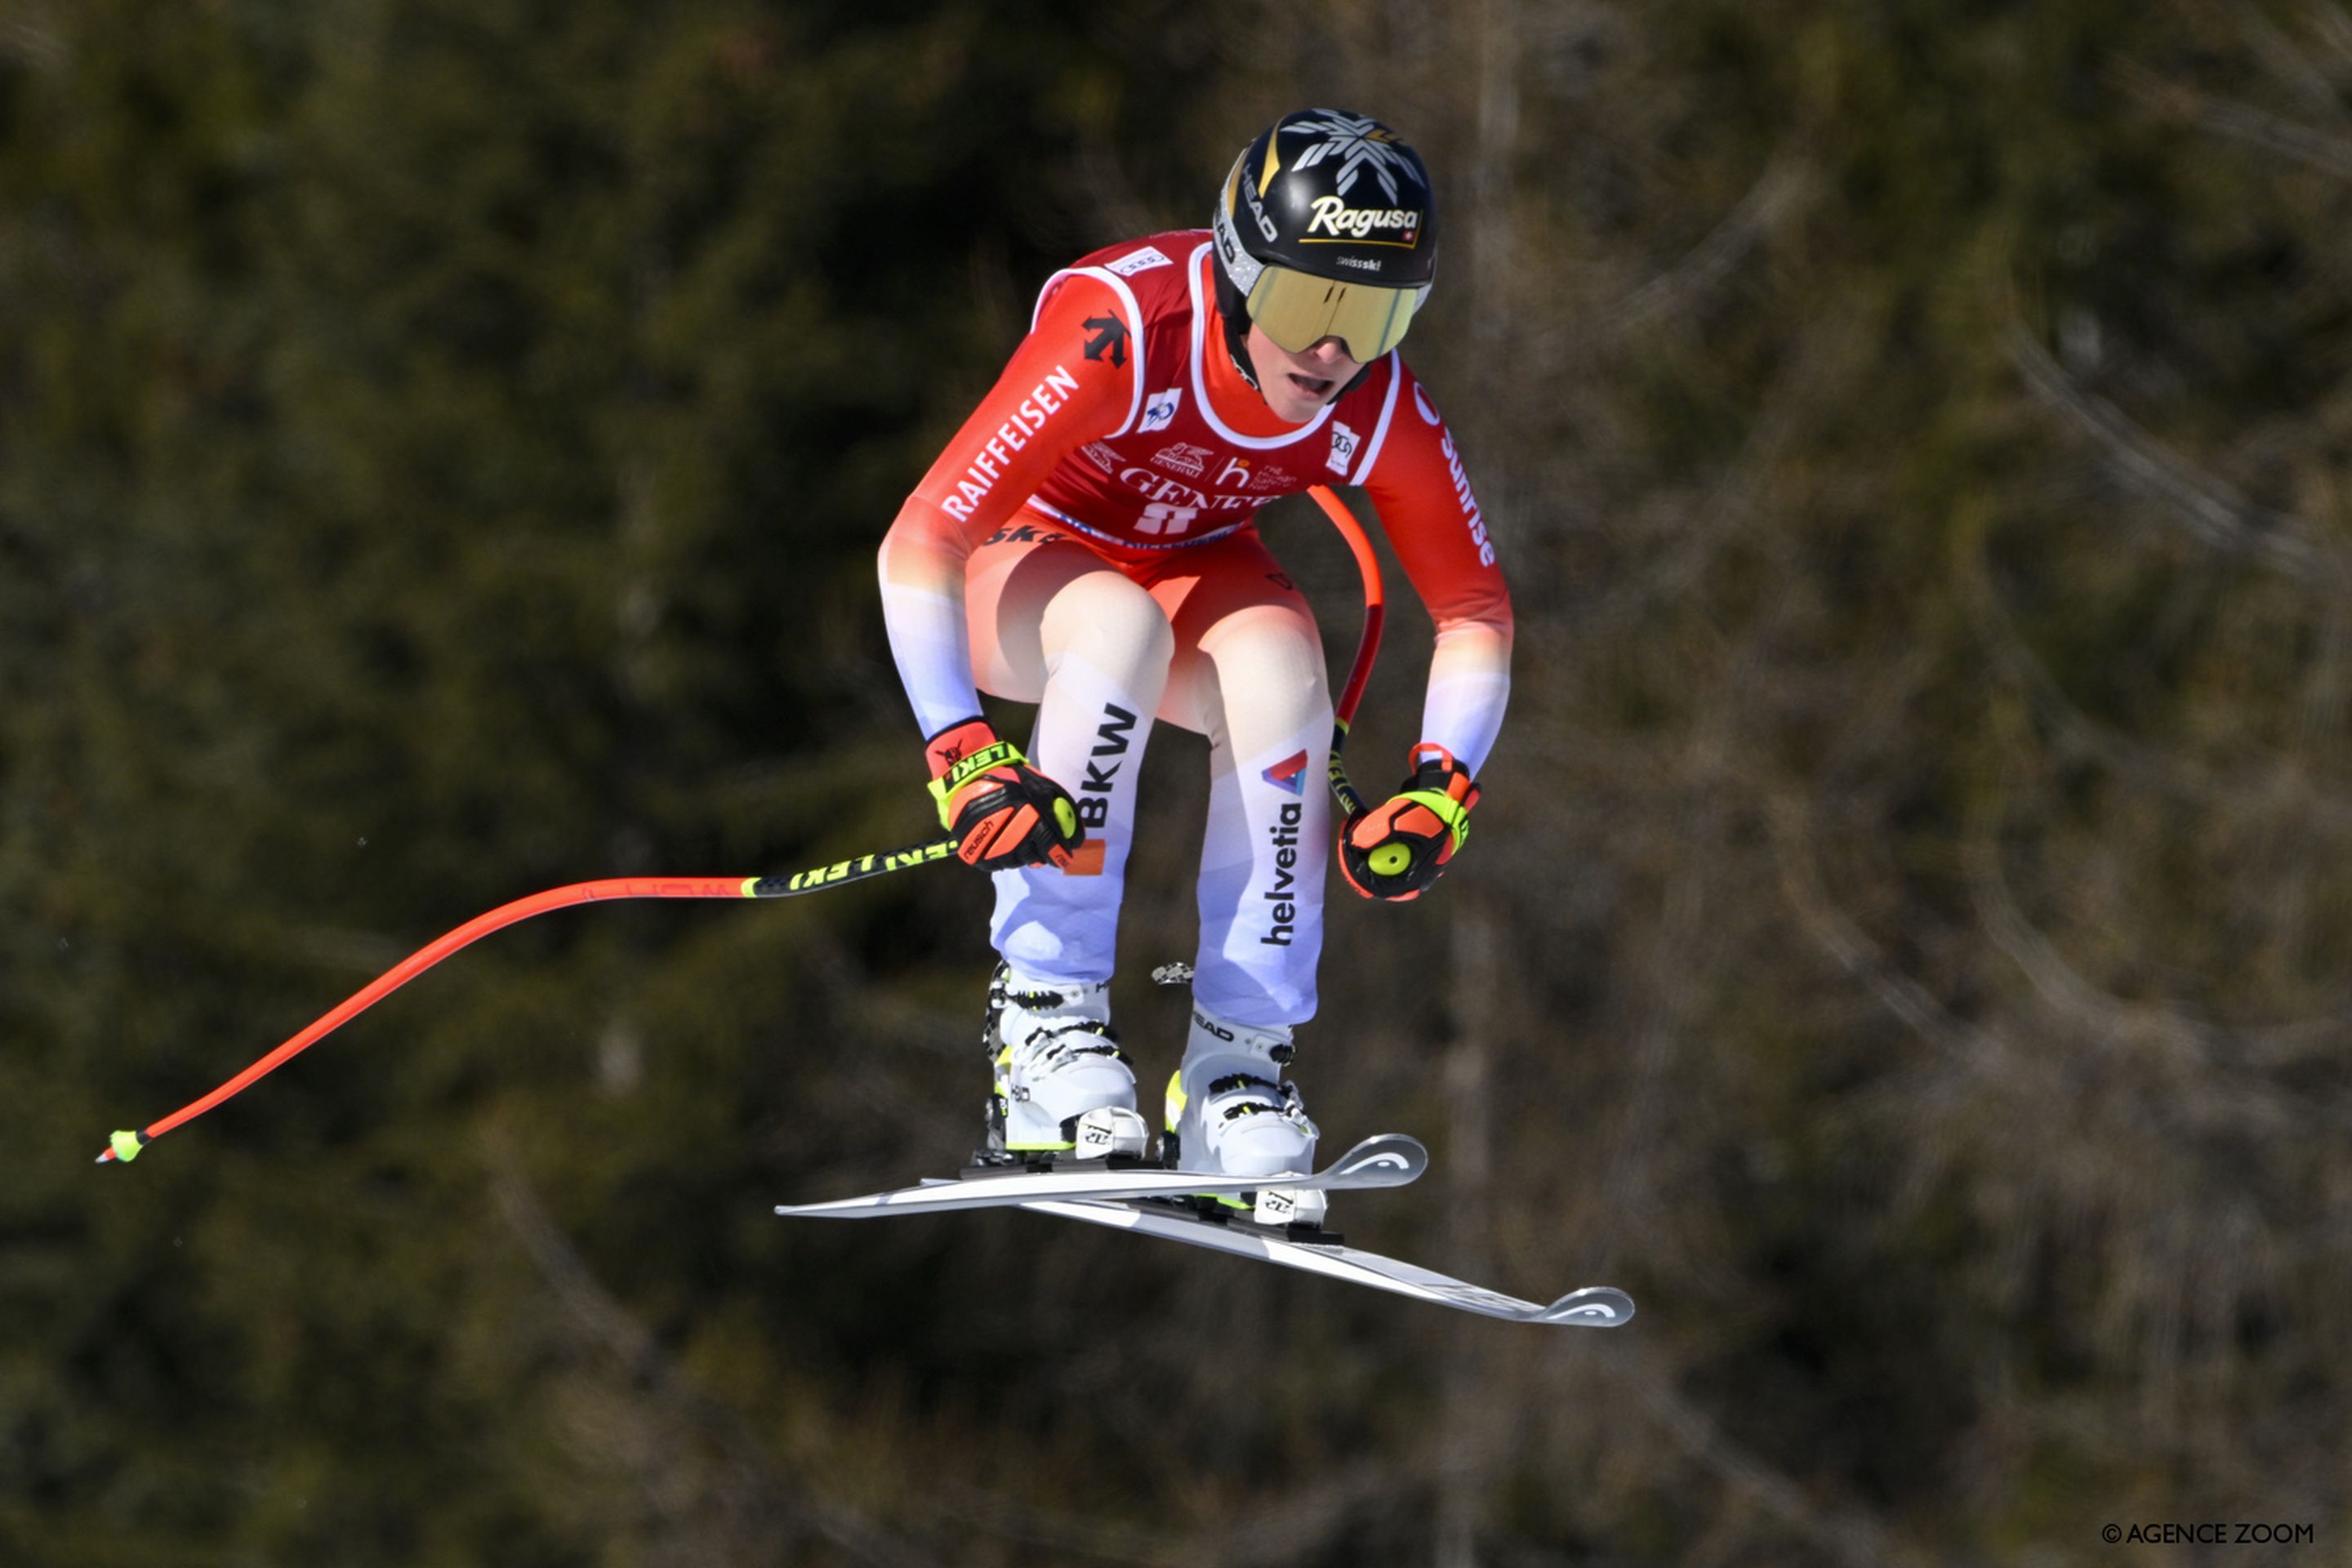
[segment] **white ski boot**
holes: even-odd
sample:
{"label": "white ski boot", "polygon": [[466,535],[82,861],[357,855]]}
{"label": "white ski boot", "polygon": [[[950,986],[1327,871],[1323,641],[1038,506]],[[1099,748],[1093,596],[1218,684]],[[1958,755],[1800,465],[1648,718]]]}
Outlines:
{"label": "white ski boot", "polygon": [[1145,1155],[1149,1124],[1136,1109],[1136,1085],[1131,1065],[1108,1023],[1108,983],[1075,984],[1030,980],[1001,962],[992,980],[982,1041],[993,1067],[993,1086],[987,1115],[988,1141],[983,1158],[1063,1153],[1080,1159]]}
{"label": "white ski boot", "polygon": [[[1168,1085],[1162,1162],[1173,1169],[1229,1175],[1276,1177],[1311,1173],[1318,1130],[1307,1115],[1297,1087],[1280,1077],[1295,1053],[1289,1027],[1225,1024],[1195,1005],[1183,1062]],[[1324,1192],[1269,1185],[1255,1194],[1255,1205],[1233,1198],[1218,1200],[1233,1207],[1249,1209],[1259,1225],[1321,1226],[1328,1201]]]}

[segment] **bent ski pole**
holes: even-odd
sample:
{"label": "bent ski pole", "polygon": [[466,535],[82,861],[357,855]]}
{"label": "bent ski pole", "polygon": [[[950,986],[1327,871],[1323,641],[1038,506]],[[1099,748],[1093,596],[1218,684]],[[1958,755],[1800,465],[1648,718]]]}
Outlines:
{"label": "bent ski pole", "polygon": [[1342,759],[1342,750],[1378,652],[1385,613],[1384,593],[1379,563],[1362,527],[1349,510],[1327,486],[1309,486],[1308,493],[1335,525],[1353,554],[1362,579],[1365,597],[1365,617],[1358,648],[1348,680],[1335,707],[1335,726],[1328,757],[1328,774],[1330,787],[1349,819],[1365,812],[1366,804],[1349,780]]}
{"label": "bent ski pole", "polygon": [[219,1088],[144,1129],[115,1131],[96,1163],[129,1163],[151,1142],[236,1095],[346,1022],[452,954],[495,931],[545,912],[579,904],[627,899],[779,899],[823,890],[953,857],[959,840],[950,837],[886,852],[855,857],[787,876],[740,879],[697,878],[626,878],[582,882],[540,892],[500,906],[445,934],[401,962]]}
{"label": "bent ski pole", "polygon": [[[419,950],[215,1090],[143,1129],[116,1131],[96,1163],[129,1163],[151,1142],[236,1095],[343,1024],[459,950],[499,930],[551,910],[622,898],[775,899],[816,891],[952,857],[958,840],[947,838],[882,853],[859,856],[784,877],[740,879],[617,879],[573,884],[526,897],[488,911]],[[1327,771],[1329,785],[1348,816],[1362,814],[1366,805],[1347,776],[1341,752],[1378,652],[1385,613],[1384,592],[1378,561],[1360,522],[1329,489],[1318,484],[1307,491],[1340,532],[1357,563],[1365,593],[1365,617],[1350,673],[1334,707],[1335,722]]]}

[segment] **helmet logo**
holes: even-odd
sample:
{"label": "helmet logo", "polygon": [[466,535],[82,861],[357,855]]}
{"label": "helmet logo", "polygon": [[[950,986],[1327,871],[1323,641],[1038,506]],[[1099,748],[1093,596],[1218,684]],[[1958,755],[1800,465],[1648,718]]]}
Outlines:
{"label": "helmet logo", "polygon": [[[1234,188],[1238,180],[1239,167],[1237,163],[1234,175],[1229,182],[1224,199],[1218,204],[1213,214],[1213,233],[1217,252],[1231,283],[1245,293],[1255,286],[1262,270],[1262,264],[1244,248],[1234,228],[1231,210],[1235,205]],[[1271,223],[1261,210],[1258,216],[1262,226]]]}
{"label": "helmet logo", "polygon": [[1273,219],[1267,213],[1256,191],[1245,182],[1241,182],[1238,188],[1247,204],[1258,228],[1268,244],[1278,243],[1278,230]]}
{"label": "helmet logo", "polygon": [[1310,205],[1311,217],[1306,232],[1308,237],[1322,233],[1338,239],[1365,240],[1376,231],[1398,231],[1396,238],[1383,242],[1411,246],[1416,245],[1423,215],[1417,209],[1349,207],[1340,196],[1328,195],[1316,197]]}
{"label": "helmet logo", "polygon": [[1340,195],[1350,193],[1360,175],[1370,172],[1391,205],[1401,200],[1396,176],[1400,172],[1419,185],[1423,177],[1414,161],[1389,130],[1371,119],[1319,109],[1278,127],[1279,133],[1322,137],[1321,141],[1291,159],[1292,167],[1308,170],[1336,157],[1341,163],[1335,183]]}
{"label": "helmet logo", "polygon": [[1277,242],[1278,232],[1272,219],[1265,211],[1255,189],[1242,177],[1242,165],[1238,161],[1230,175],[1224,199],[1216,215],[1215,230],[1221,249],[1230,263],[1240,246],[1226,219],[1227,214],[1235,207],[1237,197],[1245,198],[1260,231],[1269,245]]}

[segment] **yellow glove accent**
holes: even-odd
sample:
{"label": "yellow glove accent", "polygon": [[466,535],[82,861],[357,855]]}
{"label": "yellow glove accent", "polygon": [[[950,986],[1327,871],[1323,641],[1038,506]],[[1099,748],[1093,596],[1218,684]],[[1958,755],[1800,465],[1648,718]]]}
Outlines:
{"label": "yellow glove accent", "polygon": [[[929,787],[936,802],[942,828],[952,828],[949,802],[959,788],[979,773],[1007,763],[1024,764],[1027,759],[1012,742],[999,741],[958,760],[944,775],[930,782]],[[1069,826],[1076,826],[1074,817]]]}
{"label": "yellow glove accent", "polygon": [[1416,802],[1430,809],[1448,827],[1454,853],[1460,851],[1467,839],[1469,811],[1443,792],[1417,790],[1403,792],[1401,798]]}

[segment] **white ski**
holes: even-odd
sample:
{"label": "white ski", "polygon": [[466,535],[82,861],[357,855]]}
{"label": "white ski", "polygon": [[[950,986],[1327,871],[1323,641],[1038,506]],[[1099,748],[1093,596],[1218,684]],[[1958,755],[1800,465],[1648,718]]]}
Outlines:
{"label": "white ski", "polygon": [[1028,1205],[1042,1199],[1101,1199],[1236,1194],[1270,1187],[1337,1191],[1403,1185],[1418,1178],[1428,1166],[1428,1152],[1417,1140],[1403,1134],[1381,1134],[1363,1141],[1317,1174],[1294,1177],[1224,1177],[1146,1166],[1106,1167],[1092,1161],[1040,1173],[1019,1170],[971,1173],[958,1180],[929,1180],[919,1185],[856,1197],[774,1208],[779,1215],[853,1218]]}
{"label": "white ski", "polygon": [[1039,1199],[1020,1205],[1036,1212],[1151,1235],[1269,1262],[1478,1314],[1515,1321],[1605,1328],[1620,1326],[1635,1315],[1631,1296],[1612,1287],[1588,1287],[1570,1292],[1547,1306],[1520,1300],[1391,1258],[1339,1244],[1294,1237],[1237,1220],[1222,1223],[1163,1203],[1112,1200],[1082,1201]]}

